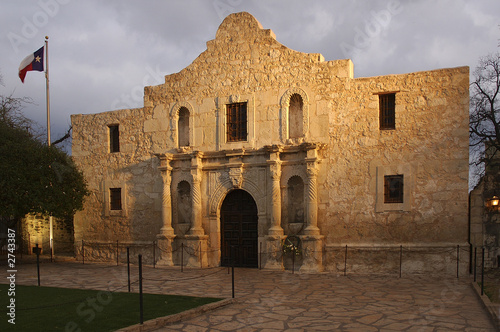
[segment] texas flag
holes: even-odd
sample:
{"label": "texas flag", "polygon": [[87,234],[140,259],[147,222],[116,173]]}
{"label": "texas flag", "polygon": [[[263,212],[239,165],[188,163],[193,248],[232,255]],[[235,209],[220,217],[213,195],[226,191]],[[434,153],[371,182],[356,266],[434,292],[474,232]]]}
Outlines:
{"label": "texas flag", "polygon": [[19,69],[19,76],[22,82],[24,83],[25,76],[28,71],[43,71],[44,69],[44,59],[43,61],[44,55],[44,48],[42,45],[42,47],[32,54],[28,55],[21,63]]}

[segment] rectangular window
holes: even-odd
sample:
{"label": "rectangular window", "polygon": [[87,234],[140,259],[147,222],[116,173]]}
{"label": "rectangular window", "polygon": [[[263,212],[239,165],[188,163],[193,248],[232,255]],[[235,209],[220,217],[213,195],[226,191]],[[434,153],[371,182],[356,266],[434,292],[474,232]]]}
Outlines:
{"label": "rectangular window", "polygon": [[247,141],[247,102],[241,103],[226,104],[227,118],[227,142]]}
{"label": "rectangular window", "polygon": [[395,129],[395,92],[390,94],[383,94],[379,95],[379,113],[380,129],[387,130]]}
{"label": "rectangular window", "polygon": [[403,196],[404,190],[403,192],[404,182],[404,175],[389,175],[384,177],[384,203],[403,203],[404,195]]}
{"label": "rectangular window", "polygon": [[119,136],[119,125],[110,125],[108,126],[109,132],[109,149],[110,153],[118,152],[120,151]]}
{"label": "rectangular window", "polygon": [[110,201],[110,210],[122,210],[121,190],[121,188],[111,188],[109,189]]}

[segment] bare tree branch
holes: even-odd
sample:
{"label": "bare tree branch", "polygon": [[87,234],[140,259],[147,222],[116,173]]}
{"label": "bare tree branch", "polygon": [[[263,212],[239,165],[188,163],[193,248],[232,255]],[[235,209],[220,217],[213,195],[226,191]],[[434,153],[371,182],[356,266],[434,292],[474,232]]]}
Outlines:
{"label": "bare tree branch", "polygon": [[71,125],[65,135],[53,142],[50,144],[54,145],[58,144],[62,142],[71,137],[71,133],[72,127]]}

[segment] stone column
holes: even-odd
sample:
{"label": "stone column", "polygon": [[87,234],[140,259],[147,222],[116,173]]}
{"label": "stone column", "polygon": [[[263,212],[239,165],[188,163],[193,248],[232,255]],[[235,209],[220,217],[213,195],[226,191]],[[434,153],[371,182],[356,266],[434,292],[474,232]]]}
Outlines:
{"label": "stone column", "polygon": [[201,158],[199,153],[195,153],[192,162],[192,167],[191,171],[192,179],[192,224],[188,235],[193,235],[200,236],[204,235],[204,231],[202,225],[202,213],[201,190],[201,180],[202,176],[201,163]]}
{"label": "stone column", "polygon": [[189,235],[204,235],[204,231],[202,225],[202,215],[201,192],[201,174],[196,170],[191,170],[192,178],[192,225],[189,232]]}
{"label": "stone column", "polygon": [[171,171],[172,169],[170,165],[171,157],[169,156],[164,156],[161,161],[162,165],[160,168],[163,182],[162,199],[162,227],[159,234],[157,236],[159,251],[158,265],[171,266],[173,265],[172,254],[172,242],[175,236],[173,227],[172,226],[171,189]]}
{"label": "stone column", "polygon": [[271,184],[270,193],[272,205],[270,219],[270,225],[267,236],[265,236],[266,246],[265,250],[267,253],[264,266],[267,269],[282,270],[283,266],[281,250],[281,241],[284,235],[284,231],[281,225],[281,188],[280,184],[281,176],[281,162],[279,158],[280,147],[272,146],[270,152],[270,157],[268,162],[271,178]]}
{"label": "stone column", "polygon": [[320,234],[320,230],[318,227],[318,197],[317,178],[318,176],[317,151],[315,144],[314,145],[308,146],[306,162],[307,182],[306,205],[306,221],[307,225],[301,237],[303,250],[303,262],[300,271],[303,272],[321,272],[323,268],[322,258],[323,254],[323,241],[324,237]]}
{"label": "stone column", "polygon": [[272,205],[271,220],[271,224],[269,229],[268,234],[272,236],[282,236],[284,233],[283,229],[281,225],[281,188],[280,184],[281,176],[281,162],[279,159],[279,152],[275,152],[271,154],[269,163],[270,173],[272,181],[271,192]]}
{"label": "stone column", "polygon": [[192,210],[191,227],[189,231],[185,236],[185,257],[187,257],[187,262],[184,263],[190,267],[198,267],[207,266],[207,251],[208,237],[203,230],[201,189],[202,169],[202,154],[199,152],[194,152],[192,156],[191,163],[192,189],[191,187],[192,201]]}
{"label": "stone column", "polygon": [[318,208],[317,195],[317,179],[318,171],[316,167],[315,162],[307,162],[307,189],[306,202],[307,210],[306,219],[307,225],[304,231],[304,235],[319,235],[320,233],[319,229],[317,225],[317,212]]}

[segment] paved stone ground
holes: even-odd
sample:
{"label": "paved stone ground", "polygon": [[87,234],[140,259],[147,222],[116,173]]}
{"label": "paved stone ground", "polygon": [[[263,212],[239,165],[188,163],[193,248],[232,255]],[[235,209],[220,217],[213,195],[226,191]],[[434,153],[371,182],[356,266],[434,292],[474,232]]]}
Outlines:
{"label": "paved stone ground", "polygon": [[[353,275],[339,276],[331,274],[292,274],[288,272],[260,271],[256,269],[237,269],[235,271],[235,286],[236,303],[185,321],[162,328],[157,331],[496,331],[488,315],[470,285],[470,279],[443,278],[430,278],[419,276],[368,276]],[[231,298],[231,276],[226,268],[195,270],[186,269],[182,274],[179,268],[154,268],[146,266],[143,273],[144,292]],[[66,262],[41,264],[41,285],[48,286],[127,291],[127,266]],[[37,285],[36,264],[17,265],[17,285]],[[132,266],[132,283],[138,279],[138,266]],[[0,283],[7,283],[5,265],[3,267]],[[136,282],[132,287],[132,291],[138,291],[138,286]]]}

